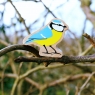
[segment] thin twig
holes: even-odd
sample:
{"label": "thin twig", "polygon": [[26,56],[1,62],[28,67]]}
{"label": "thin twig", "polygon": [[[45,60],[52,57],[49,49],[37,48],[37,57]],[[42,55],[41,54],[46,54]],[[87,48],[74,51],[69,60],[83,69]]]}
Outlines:
{"label": "thin twig", "polygon": [[43,3],[42,0],[39,1],[42,2],[43,6],[44,4],[44,6],[48,11],[49,12],[53,15],[51,16],[54,16],[56,18],[57,18],[53,12]]}
{"label": "thin twig", "polygon": [[81,87],[79,93],[78,91],[78,95],[81,95],[82,90],[83,90],[91,78],[95,73],[95,72],[91,72],[93,73],[91,74],[90,75],[85,82]]}
{"label": "thin twig", "polygon": [[0,43],[6,46],[7,46],[9,45],[10,44],[5,41],[1,39],[0,38]]}
{"label": "thin twig", "polygon": [[[26,76],[25,81],[26,81],[32,85],[33,85],[37,88],[39,89],[40,87],[40,85],[31,79],[27,77]],[[17,74],[15,74],[7,73],[6,75],[5,73],[3,77],[5,78],[6,77],[13,78],[17,78],[18,77]],[[1,75],[0,75],[1,78],[3,76]]]}
{"label": "thin twig", "polygon": [[21,68],[23,64],[23,62],[21,62],[18,68],[18,70],[17,74],[20,75]]}
{"label": "thin twig", "polygon": [[85,55],[92,50],[93,46],[94,45],[90,45],[87,49],[80,54],[80,56],[84,56]]}
{"label": "thin twig", "polygon": [[85,51],[80,54],[80,56],[86,55],[89,51],[91,51],[94,46],[95,48],[95,44],[94,40],[90,37],[91,36],[86,33],[84,33],[83,36],[89,40],[92,45],[89,46]]}
{"label": "thin twig", "polygon": [[20,78],[20,80],[24,78],[32,73],[36,71],[45,69],[45,68],[49,69],[58,68],[64,66],[63,64],[58,64],[56,65],[52,65],[47,67],[41,66],[39,66],[33,69],[29,70],[25,73],[24,74],[19,76]]}
{"label": "thin twig", "polygon": [[50,85],[50,87],[58,84],[65,83],[67,81],[72,81],[83,77],[86,78],[84,77],[89,77],[91,75],[88,73],[86,74],[78,74],[73,76],[71,75],[72,76],[67,76],[67,77],[54,81],[48,84],[49,87]]}
{"label": "thin twig", "polygon": [[26,76],[25,80],[32,85],[33,85],[38,89],[40,89],[40,85],[38,83],[27,77]]}
{"label": "thin twig", "polygon": [[95,12],[92,11],[90,7],[90,6],[92,3],[92,1],[90,0],[86,0],[86,3],[85,0],[80,0],[81,2],[81,7],[86,16],[87,19],[91,21],[94,27],[95,27]]}
{"label": "thin twig", "polygon": [[20,22],[21,20],[24,25],[28,33],[29,35],[30,33],[29,28],[27,26],[24,19],[23,18],[17,9],[14,5],[11,0],[8,0],[14,8],[18,15],[20,19]]}
{"label": "thin twig", "polygon": [[90,37],[90,34],[89,36],[87,33],[83,34],[83,36],[87,38],[93,46],[95,49],[95,44],[94,40]]}
{"label": "thin twig", "polygon": [[9,60],[5,66],[2,72],[2,76],[0,82],[1,80],[1,87],[2,93],[1,91],[2,95],[4,95],[4,87],[3,83],[4,79],[4,74],[6,69],[9,64],[10,60]]}
{"label": "thin twig", "polygon": [[10,95],[14,95],[16,87],[19,81],[19,77],[17,77],[14,83],[12,88],[11,93]]}

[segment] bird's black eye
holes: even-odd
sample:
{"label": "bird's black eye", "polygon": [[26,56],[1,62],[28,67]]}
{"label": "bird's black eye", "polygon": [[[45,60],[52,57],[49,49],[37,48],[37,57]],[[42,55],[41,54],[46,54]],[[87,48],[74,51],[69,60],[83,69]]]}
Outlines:
{"label": "bird's black eye", "polygon": [[57,24],[59,26],[63,26],[61,24]]}

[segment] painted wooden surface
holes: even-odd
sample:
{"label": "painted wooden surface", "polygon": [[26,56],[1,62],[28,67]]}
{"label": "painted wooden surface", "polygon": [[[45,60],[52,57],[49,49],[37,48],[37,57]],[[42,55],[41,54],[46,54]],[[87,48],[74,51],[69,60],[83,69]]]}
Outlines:
{"label": "painted wooden surface", "polygon": [[24,44],[29,45],[33,45],[31,44],[38,46],[39,48],[39,53],[41,56],[56,57],[62,57],[62,55],[63,55],[61,50],[56,47],[57,44],[60,43],[60,42],[63,38],[66,30],[68,29],[68,25],[63,21],[60,19],[54,18],[56,19],[53,19],[45,26],[29,35],[24,38],[23,43]]}

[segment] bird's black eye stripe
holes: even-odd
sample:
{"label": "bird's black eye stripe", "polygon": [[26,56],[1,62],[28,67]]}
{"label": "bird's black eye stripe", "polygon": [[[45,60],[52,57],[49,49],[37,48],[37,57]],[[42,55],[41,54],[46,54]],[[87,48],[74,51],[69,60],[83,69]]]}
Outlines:
{"label": "bird's black eye stripe", "polygon": [[56,24],[52,22],[50,22],[53,24]]}
{"label": "bird's black eye stripe", "polygon": [[57,24],[59,26],[63,26],[61,24]]}
{"label": "bird's black eye stripe", "polygon": [[57,24],[52,22],[52,24],[53,24],[64,27],[65,29],[65,27],[60,24]]}
{"label": "bird's black eye stripe", "polygon": [[61,24],[57,24],[52,22],[51,23],[59,26],[63,26]]}
{"label": "bird's black eye stripe", "polygon": [[62,26],[65,28],[66,28],[66,26]]}
{"label": "bird's black eye stripe", "polygon": [[51,21],[50,26],[53,30],[52,24],[56,25],[61,26],[64,28],[66,28],[66,26],[62,26],[61,24],[57,24],[52,22]]}
{"label": "bird's black eye stripe", "polygon": [[50,28],[53,29],[52,25],[53,23],[51,21],[50,26]]}

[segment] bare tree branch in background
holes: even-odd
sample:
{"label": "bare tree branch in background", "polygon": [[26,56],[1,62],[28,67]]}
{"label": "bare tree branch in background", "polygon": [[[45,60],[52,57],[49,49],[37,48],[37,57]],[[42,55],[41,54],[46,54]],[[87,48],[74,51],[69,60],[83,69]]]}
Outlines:
{"label": "bare tree branch in background", "polygon": [[81,6],[88,20],[89,19],[93,24],[93,25],[95,29],[95,12],[94,12],[90,9],[91,1],[92,0],[80,0],[81,2]]}
{"label": "bare tree branch in background", "polygon": [[26,30],[28,33],[29,35],[30,33],[28,26],[27,28],[25,21],[17,9],[14,5],[11,0],[8,0],[14,8],[18,15],[21,22],[23,22],[24,25]]}
{"label": "bare tree branch in background", "polygon": [[42,2],[43,6],[44,4],[44,6],[48,11],[48,12],[52,14],[52,17],[53,15],[56,19],[57,18],[53,12],[43,3],[42,0],[39,1]]}

